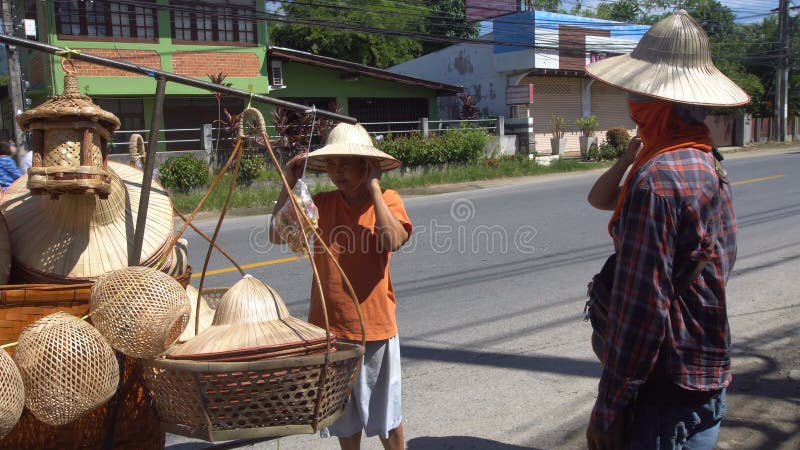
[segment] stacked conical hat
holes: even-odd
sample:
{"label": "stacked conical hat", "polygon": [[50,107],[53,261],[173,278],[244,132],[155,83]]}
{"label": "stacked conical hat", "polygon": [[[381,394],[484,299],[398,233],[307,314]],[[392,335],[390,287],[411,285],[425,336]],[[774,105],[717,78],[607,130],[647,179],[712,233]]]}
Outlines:
{"label": "stacked conical hat", "polygon": [[[200,332],[210,327],[213,322],[215,312],[208,303],[205,297],[199,294],[196,288],[189,284],[185,287],[191,306],[191,312],[189,321],[183,332],[178,339],[178,342],[184,342],[194,337]],[[197,303],[200,303],[199,326],[196,330],[196,322],[195,318],[197,313]]]}
{"label": "stacked conical hat", "polygon": [[7,223],[1,214],[0,217],[0,284],[6,284],[9,278],[11,262],[11,253],[10,238]]}
{"label": "stacked conical hat", "polygon": [[240,361],[262,357],[302,353],[324,346],[327,338],[325,330],[290,315],[283,301],[275,290],[252,276],[246,274],[242,279],[229,289],[220,300],[212,325],[182,345],[176,347],[168,354],[169,358],[178,359],[219,360]]}
{"label": "stacked conical hat", "polygon": [[[46,196],[33,196],[27,188],[25,175],[12,184],[0,202],[0,210],[8,222],[10,239],[14,244],[12,250],[12,278],[15,283],[73,283],[91,281],[106,272],[128,267],[128,255],[132,250],[137,219],[143,172],[123,164],[108,162],[111,181],[111,193],[104,201],[93,195],[65,195],[56,200]],[[150,191],[149,204],[140,264],[153,267],[166,250],[172,235],[173,225],[173,214],[171,201],[166,191],[154,181]]]}

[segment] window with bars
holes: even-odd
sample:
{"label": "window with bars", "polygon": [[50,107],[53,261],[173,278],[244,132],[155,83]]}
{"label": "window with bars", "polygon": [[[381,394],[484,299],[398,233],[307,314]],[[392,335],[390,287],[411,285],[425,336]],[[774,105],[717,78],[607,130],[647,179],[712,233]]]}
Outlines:
{"label": "window with bars", "polygon": [[223,0],[213,4],[197,2],[172,2],[172,37],[178,41],[191,41],[224,42],[252,44],[257,44],[257,30],[255,20],[251,18],[255,9],[255,2],[246,0]]}
{"label": "window with bars", "polygon": [[74,0],[55,0],[56,29],[59,35],[92,37],[99,38],[116,38],[146,40],[157,40],[157,21],[155,7],[146,6],[153,0],[140,0],[136,2],[94,0],[90,1]]}

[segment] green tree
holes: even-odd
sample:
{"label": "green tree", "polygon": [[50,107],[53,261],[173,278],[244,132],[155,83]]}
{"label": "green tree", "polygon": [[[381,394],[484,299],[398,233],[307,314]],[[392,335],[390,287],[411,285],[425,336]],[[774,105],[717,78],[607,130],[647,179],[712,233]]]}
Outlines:
{"label": "green tree", "polygon": [[602,1],[597,7],[596,12],[596,17],[604,19],[632,23],[642,21],[643,11],[636,0],[619,0],[619,1],[607,3]]}
{"label": "green tree", "polygon": [[526,10],[536,10],[552,12],[563,12],[562,7],[562,0],[524,0],[522,4]]}
{"label": "green tree", "polygon": [[751,99],[750,103],[734,109],[728,108],[721,109],[719,112],[725,114],[754,113],[758,113],[765,99],[765,88],[760,78],[755,74],[750,72],[740,63],[729,60],[716,61],[716,67],[743,89],[749,95]]}
{"label": "green tree", "polygon": [[349,61],[375,67],[384,68],[418,56],[422,53],[422,46],[420,42],[404,37],[399,37],[375,33],[370,33],[326,26],[330,24],[337,24],[348,28],[365,27],[377,29],[408,31],[407,16],[401,15],[397,8],[386,13],[387,2],[379,0],[364,0],[356,6],[347,2],[339,1],[313,4],[286,2],[281,8],[281,12],[288,20],[321,22],[322,26],[312,26],[296,23],[281,24],[270,28],[270,44],[276,45]]}
{"label": "green tree", "polygon": [[[479,23],[466,23],[466,2],[463,0],[433,0],[435,1],[423,2],[428,5],[429,9],[426,13],[426,17],[423,31],[430,34],[455,38],[467,38],[472,39],[478,37],[479,31]],[[425,41],[423,44],[423,53],[429,53],[441,49],[451,44],[448,43]]]}
{"label": "green tree", "polygon": [[800,75],[795,74],[790,76],[789,85],[789,98],[788,102],[789,114],[791,116],[800,116]]}
{"label": "green tree", "polygon": [[[399,5],[395,2],[384,0],[362,0],[358,2],[336,0],[316,2],[312,5],[305,2],[285,2],[280,9],[280,14],[284,15],[288,22],[309,21],[320,22],[319,26],[296,23],[284,23],[270,26],[270,43],[325,56],[336,58],[380,68],[385,68],[441,48],[450,44],[425,40],[425,34],[449,38],[475,38],[478,33],[478,25],[465,23],[465,2],[455,0],[445,0],[405,2]],[[403,33],[413,35],[409,37],[397,36]]]}

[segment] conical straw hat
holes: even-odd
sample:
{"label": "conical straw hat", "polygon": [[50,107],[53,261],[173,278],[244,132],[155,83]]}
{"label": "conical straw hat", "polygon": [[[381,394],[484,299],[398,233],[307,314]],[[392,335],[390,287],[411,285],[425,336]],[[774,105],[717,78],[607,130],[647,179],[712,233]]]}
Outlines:
{"label": "conical straw hat", "polygon": [[586,70],[589,75],[603,82],[630,92],[681,103],[712,106],[734,106],[748,103],[750,99],[747,93],[715,67],[712,60],[708,36],[696,21],[682,10],[667,17],[652,26],[631,53],[606,59],[587,65]]}
{"label": "conical straw hat", "polygon": [[13,358],[21,374],[25,388],[25,405],[35,417],[46,424],[55,425],[67,424],[105,403],[117,390],[119,379],[119,368],[114,351],[99,332],[88,323],[75,316],[63,312],[59,312],[40,319],[22,330]]}
{"label": "conical straw hat", "polygon": [[9,278],[11,263],[11,249],[9,232],[7,222],[1,214],[0,217],[0,284],[6,284]]}
{"label": "conical straw hat", "polygon": [[[65,195],[55,201],[46,196],[33,196],[27,188],[25,175],[12,184],[0,202],[0,208],[8,223],[12,248],[12,267],[22,273],[20,282],[75,282],[90,281],[104,273],[128,266],[128,255],[132,248],[141,192],[142,172],[123,164],[108,162],[112,191],[107,200],[101,200],[95,196]],[[170,198],[165,190],[154,182],[151,188],[141,259],[144,264],[155,261],[165,250],[173,231],[173,212]]]}
{"label": "conical straw hat", "polygon": [[[361,124],[353,124],[341,123],[332,129],[327,139],[325,146],[308,154],[307,169],[317,171],[326,171],[325,157],[336,156],[364,157],[375,160],[379,165],[382,171],[389,171],[400,167],[403,163],[390,155],[374,147],[372,139],[366,129]],[[301,153],[291,161],[288,165],[301,164],[306,155]]]}
{"label": "conical straw hat", "polygon": [[[184,342],[194,337],[199,333],[210,327],[213,321],[215,312],[208,303],[205,297],[200,295],[196,288],[189,284],[185,287],[191,307],[189,322],[186,328],[176,342]],[[195,317],[197,309],[197,302],[200,301],[200,309],[199,330],[195,332]]]}
{"label": "conical straw hat", "polygon": [[5,350],[0,349],[0,440],[12,430],[18,421],[24,408],[25,401],[23,380],[19,371],[11,357]]}
{"label": "conical straw hat", "polygon": [[271,348],[301,347],[308,342],[316,343],[327,338],[325,330],[291,316],[281,298],[272,288],[250,275],[246,275],[227,291],[220,300],[212,326],[169,353],[167,357],[175,359],[200,359],[204,356],[219,356],[225,354],[236,354],[259,353]]}

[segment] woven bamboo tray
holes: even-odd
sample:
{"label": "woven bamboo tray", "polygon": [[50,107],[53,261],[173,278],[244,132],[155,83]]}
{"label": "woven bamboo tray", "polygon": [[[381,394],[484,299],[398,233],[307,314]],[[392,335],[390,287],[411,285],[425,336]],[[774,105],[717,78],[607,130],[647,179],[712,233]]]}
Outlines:
{"label": "woven bamboo tray", "polygon": [[338,343],[335,352],[296,357],[281,357],[252,362],[204,362],[171,360],[163,358],[142,362],[145,381],[155,400],[163,430],[174,434],[211,441],[273,437],[314,433],[331,424],[342,415],[365,349],[358,344]]}

